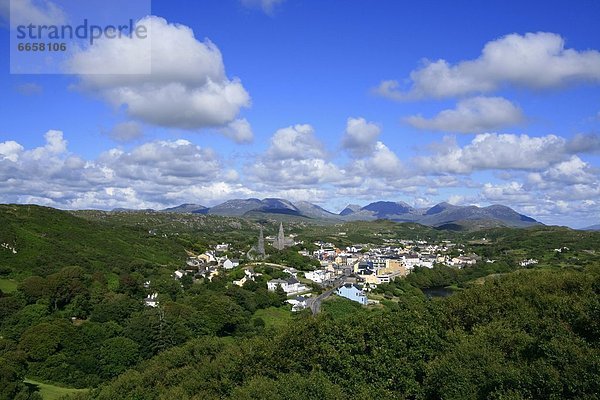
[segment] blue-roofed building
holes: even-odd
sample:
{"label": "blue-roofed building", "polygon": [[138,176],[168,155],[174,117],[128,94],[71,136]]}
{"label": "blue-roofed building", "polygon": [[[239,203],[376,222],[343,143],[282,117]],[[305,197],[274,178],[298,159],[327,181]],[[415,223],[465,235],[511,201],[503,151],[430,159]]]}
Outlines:
{"label": "blue-roofed building", "polygon": [[361,288],[354,284],[347,283],[339,288],[336,292],[337,295],[344,297],[350,300],[358,302],[361,304],[366,305],[368,301],[367,297]]}

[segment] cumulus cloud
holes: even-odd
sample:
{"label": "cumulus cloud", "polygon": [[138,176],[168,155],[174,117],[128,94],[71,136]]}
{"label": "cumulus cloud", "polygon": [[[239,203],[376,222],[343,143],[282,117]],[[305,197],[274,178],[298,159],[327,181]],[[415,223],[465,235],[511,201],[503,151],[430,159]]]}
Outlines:
{"label": "cumulus cloud", "polygon": [[191,201],[206,201],[226,198],[232,195],[247,195],[250,191],[238,182],[239,178],[237,173],[224,167],[220,158],[213,150],[198,146],[186,140],[154,141],[137,146],[128,151],[116,148],[105,151],[94,160],[86,160],[79,156],[71,153],[61,131],[48,131],[45,135],[45,145],[28,150],[15,141],[0,142],[0,178],[4,183],[0,189],[0,198],[6,202],[31,202],[65,208],[160,207]]}
{"label": "cumulus cloud", "polygon": [[277,160],[282,159],[296,159],[319,158],[323,158],[325,154],[323,146],[318,140],[315,135],[314,129],[311,125],[305,124],[299,124],[277,130],[271,139],[270,147],[267,151],[268,158]]}
{"label": "cumulus cloud", "polygon": [[521,109],[506,99],[501,97],[482,97],[480,96],[459,101],[455,109],[450,109],[444,110],[432,118],[428,119],[418,115],[408,117],[404,120],[414,127],[422,130],[448,132],[465,133],[477,133],[496,130],[502,128],[517,125],[523,122],[525,118]]}
{"label": "cumulus cloud", "polygon": [[525,189],[522,183],[514,181],[508,183],[499,185],[494,185],[490,183],[485,183],[481,191],[482,196],[488,201],[493,203],[512,204],[519,204],[523,202],[528,202],[532,200],[532,193]]}
{"label": "cumulus cloud", "polygon": [[446,139],[444,143],[434,147],[435,155],[416,158],[415,163],[424,171],[435,173],[449,173],[468,174],[477,170],[505,169],[528,170],[536,170],[546,168],[553,164],[564,160],[568,154],[568,141],[561,137],[554,135],[550,135],[539,137],[531,137],[527,135],[499,134],[486,133],[479,134],[467,145],[463,147],[458,146],[454,140]]}
{"label": "cumulus cloud", "polygon": [[577,82],[588,81],[596,83],[600,81],[600,52],[596,50],[579,51],[565,47],[565,40],[558,34],[543,32],[538,33],[510,34],[486,44],[478,58],[452,64],[442,59],[435,61],[425,60],[423,66],[410,73],[410,85],[405,91],[396,80],[384,81],[373,91],[377,94],[395,100],[427,98],[445,98],[478,93],[487,93],[495,91],[505,85],[511,85],[535,89],[553,88]]}
{"label": "cumulus cloud", "polygon": [[123,122],[116,125],[109,131],[108,130],[107,135],[116,141],[121,142],[129,142],[141,138],[143,135],[143,131],[141,127],[138,123],[131,121],[127,122]]}
{"label": "cumulus cloud", "polygon": [[580,133],[575,135],[567,144],[567,148],[569,152],[576,153],[596,153],[600,152],[600,135],[593,133],[584,134]]}
{"label": "cumulus cloud", "polygon": [[241,0],[242,5],[249,8],[257,8],[261,10],[268,15],[273,15],[276,7],[284,2],[286,0]]}
{"label": "cumulus cloud", "polygon": [[6,160],[16,162],[19,156],[24,150],[23,146],[18,143],[14,141],[8,141],[0,143],[0,155],[2,158],[2,160]]}
{"label": "cumulus cloud", "polygon": [[67,18],[65,12],[57,5],[53,2],[46,0],[32,1],[34,0],[0,0],[0,17],[10,22],[11,27],[33,24],[38,25],[60,25],[65,23]]}
{"label": "cumulus cloud", "polygon": [[315,136],[314,128],[307,124],[299,124],[277,130],[271,138],[270,145],[266,152],[250,167],[251,179],[255,182],[263,183],[267,186],[275,185],[281,188],[291,189],[297,187],[301,188],[308,185],[316,185],[332,183],[342,179],[344,172],[337,166],[326,159],[327,155],[323,145]]}
{"label": "cumulus cloud", "polygon": [[352,175],[381,178],[401,178],[405,173],[402,163],[396,154],[383,143],[379,141],[375,143],[374,148],[369,157],[357,160],[351,165]]}
{"label": "cumulus cloud", "polygon": [[68,62],[67,70],[80,76],[79,89],[96,94],[114,106],[124,108],[129,117],[153,125],[191,130],[209,127],[221,127],[228,136],[237,128],[234,139],[246,141],[251,133],[243,121],[236,121],[241,108],[250,106],[250,97],[238,78],[229,79],[226,75],[221,53],[210,40],[198,41],[189,27],[177,24],[171,24],[161,17],[149,16],[136,23],[149,28],[148,39],[128,38],[99,40],[95,45],[75,54]]}
{"label": "cumulus cloud", "polygon": [[367,122],[364,118],[348,118],[345,132],[342,141],[342,147],[347,150],[356,157],[362,157],[372,154],[375,149],[375,145],[382,129],[376,124],[371,122]]}
{"label": "cumulus cloud", "polygon": [[248,143],[252,142],[253,138],[253,132],[250,123],[245,119],[236,119],[228,124],[227,126],[221,129],[222,133],[236,142],[241,144],[244,143]]}

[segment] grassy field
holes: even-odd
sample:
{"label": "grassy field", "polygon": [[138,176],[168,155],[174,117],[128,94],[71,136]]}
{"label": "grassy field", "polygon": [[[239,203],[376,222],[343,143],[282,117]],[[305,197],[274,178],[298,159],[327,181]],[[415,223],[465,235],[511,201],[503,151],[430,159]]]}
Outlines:
{"label": "grassy field", "polygon": [[15,291],[17,287],[17,283],[13,280],[7,279],[0,279],[0,290],[5,293],[9,293]]}
{"label": "grassy field", "polygon": [[292,312],[283,308],[279,308],[272,307],[265,309],[260,309],[255,312],[254,317],[263,319],[267,328],[272,327],[276,328],[281,327],[288,325],[292,318]]}
{"label": "grassy field", "polygon": [[81,392],[87,391],[89,389],[78,389],[66,388],[43,383],[35,381],[27,378],[24,382],[29,385],[36,386],[38,389],[40,394],[44,400],[55,400],[60,398],[65,395]]}

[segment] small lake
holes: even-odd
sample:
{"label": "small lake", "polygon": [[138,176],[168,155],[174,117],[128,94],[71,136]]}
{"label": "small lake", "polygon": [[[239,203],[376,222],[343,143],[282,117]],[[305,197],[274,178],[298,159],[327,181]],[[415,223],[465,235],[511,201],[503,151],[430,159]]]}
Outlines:
{"label": "small lake", "polygon": [[430,298],[437,297],[446,297],[451,295],[455,292],[452,289],[444,287],[432,287],[434,288],[429,288],[421,289],[424,294],[428,297]]}

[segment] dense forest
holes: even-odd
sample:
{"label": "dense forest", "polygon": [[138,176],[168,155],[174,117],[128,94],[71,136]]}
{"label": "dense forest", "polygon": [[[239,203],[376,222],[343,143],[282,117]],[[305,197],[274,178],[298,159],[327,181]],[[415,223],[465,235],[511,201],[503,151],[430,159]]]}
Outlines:
{"label": "dense forest", "polygon": [[597,268],[584,271],[563,271],[549,272],[529,271],[490,281],[447,298],[432,301],[420,296],[410,296],[395,307],[381,310],[361,310],[339,320],[325,315],[315,319],[304,316],[285,329],[253,337],[231,340],[215,337],[203,337],[162,353],[121,375],[115,380],[80,398],[101,399],[341,399],[345,398],[378,399],[429,398],[459,399],[598,398],[600,378],[600,281]]}
{"label": "dense forest", "polygon": [[[379,221],[331,226],[289,223],[289,229],[309,245],[320,236],[324,240],[376,242],[397,238],[450,238],[464,249],[495,260],[460,269],[448,267],[418,268],[407,277],[379,287],[375,293],[383,298],[378,306],[365,307],[340,299],[324,303],[323,312],[314,318],[309,311],[291,314],[283,291],[267,292],[266,280],[283,276],[280,270],[265,266],[255,268],[262,276],[239,287],[230,283],[244,275],[239,267],[211,281],[174,280],[171,274],[184,261],[187,250],[199,251],[226,240],[243,254],[255,241],[259,223],[275,231],[277,222],[176,215],[90,212],[73,214],[35,206],[2,206],[0,210],[0,239],[11,248],[0,249],[0,282],[11,282],[15,287],[0,293],[0,399],[41,399],[40,393],[25,381],[25,377],[65,387],[88,388],[92,390],[71,395],[71,399],[334,399],[350,397],[364,399],[475,399],[600,398],[600,267],[595,250],[600,248],[600,234],[559,228],[501,229],[465,233],[443,232],[420,226]],[[312,270],[315,261],[300,257],[294,248],[280,252],[269,250],[269,260]],[[429,298],[421,290],[448,286],[457,290],[446,298]],[[159,293],[160,308],[145,307],[142,300],[150,292]],[[527,268],[518,267],[517,259],[536,256],[541,263]],[[569,250],[556,252],[562,246]]]}

